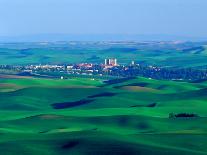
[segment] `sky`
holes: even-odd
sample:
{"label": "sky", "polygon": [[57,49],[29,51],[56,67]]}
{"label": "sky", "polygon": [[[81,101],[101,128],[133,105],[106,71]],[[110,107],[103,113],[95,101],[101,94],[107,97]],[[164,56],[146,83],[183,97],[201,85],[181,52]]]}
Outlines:
{"label": "sky", "polygon": [[203,37],[207,37],[207,0],[0,0],[0,36],[17,36],[26,35],[49,34],[76,34],[80,35],[89,34],[116,34],[129,35],[133,34],[152,35],[156,34],[167,35],[182,36]]}

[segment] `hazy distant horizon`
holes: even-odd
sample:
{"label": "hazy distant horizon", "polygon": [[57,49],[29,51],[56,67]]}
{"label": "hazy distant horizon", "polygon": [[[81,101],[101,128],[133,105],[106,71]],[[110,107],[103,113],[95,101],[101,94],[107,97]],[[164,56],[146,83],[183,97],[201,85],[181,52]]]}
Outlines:
{"label": "hazy distant horizon", "polygon": [[13,36],[0,36],[0,42],[47,42],[66,41],[190,41],[194,42],[207,41],[207,36],[206,38],[187,36],[164,35],[154,34],[150,35],[146,35],[140,34],[141,35],[136,34],[132,35],[128,34],[36,34],[32,35],[25,35],[19,36],[21,35]]}
{"label": "hazy distant horizon", "polygon": [[[40,34],[49,34],[55,36],[52,34],[69,34],[98,36],[100,34],[113,34],[117,35],[121,34],[151,36],[150,40],[161,39],[160,35],[164,36],[168,35],[169,36],[162,39],[176,39],[176,37],[168,37],[170,36],[177,36],[177,40],[184,39],[182,40],[190,39],[194,40],[207,37],[207,33],[206,29],[207,25],[207,21],[205,20],[207,12],[206,8],[207,4],[207,0],[198,0],[194,1],[184,0],[175,0],[171,1],[161,0],[129,0],[125,1],[115,0],[62,0],[58,1],[54,0],[0,0],[0,36],[13,36],[11,38],[17,36],[36,36]],[[156,34],[157,37],[153,38]]]}

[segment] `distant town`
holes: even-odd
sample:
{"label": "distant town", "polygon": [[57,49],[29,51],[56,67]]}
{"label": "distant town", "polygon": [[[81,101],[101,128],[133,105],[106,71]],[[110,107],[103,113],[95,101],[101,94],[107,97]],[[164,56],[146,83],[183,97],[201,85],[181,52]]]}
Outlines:
{"label": "distant town", "polygon": [[54,77],[63,79],[67,77],[64,75],[77,75],[100,76],[104,76],[125,77],[129,77],[142,76],[148,78],[156,79],[175,80],[186,80],[190,81],[203,80],[207,79],[207,69],[200,70],[189,68],[180,69],[176,68],[171,68],[149,65],[142,65],[132,60],[130,64],[124,65],[120,65],[115,57],[114,58],[106,59],[103,63],[99,64],[87,63],[67,64],[57,65],[50,64],[26,65],[0,65],[0,73],[13,73],[24,76],[42,76],[53,75]]}

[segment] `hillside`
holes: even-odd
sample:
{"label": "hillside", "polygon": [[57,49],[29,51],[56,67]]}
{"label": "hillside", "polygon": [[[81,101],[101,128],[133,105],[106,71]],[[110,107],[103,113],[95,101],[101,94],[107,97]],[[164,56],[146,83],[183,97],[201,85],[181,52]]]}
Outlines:
{"label": "hillside", "polygon": [[[108,84],[101,80],[94,80],[81,78],[62,80],[28,78],[24,79],[12,78],[0,78],[1,87],[0,92],[0,131],[1,137],[0,144],[0,149],[6,155],[19,153],[23,155],[30,154],[42,154],[46,155],[69,154],[125,154],[181,154],[207,154],[206,143],[207,126],[206,111],[207,107],[206,102],[207,91],[206,90],[206,82],[194,83],[152,80],[141,77],[124,81]],[[169,113],[194,113],[200,117],[194,118],[169,118]]]}

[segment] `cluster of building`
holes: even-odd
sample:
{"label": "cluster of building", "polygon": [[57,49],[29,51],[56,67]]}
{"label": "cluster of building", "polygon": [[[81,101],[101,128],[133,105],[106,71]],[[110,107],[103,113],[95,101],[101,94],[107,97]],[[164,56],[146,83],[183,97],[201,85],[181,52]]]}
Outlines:
{"label": "cluster of building", "polygon": [[0,65],[0,68],[1,72],[7,72],[24,75],[31,76],[45,76],[49,75],[56,77],[61,77],[61,79],[68,78],[67,74],[76,75],[89,75],[100,76],[107,75],[105,76],[124,77],[132,77],[139,76],[156,79],[177,80],[184,80],[182,79],[189,80],[196,80],[207,79],[207,70],[197,70],[190,68],[180,69],[148,65],[141,65],[137,64],[133,61],[132,60],[131,64],[125,65],[119,65],[117,59],[105,59],[104,63],[97,64],[89,63],[70,64],[60,65],[29,65],[23,66],[17,65],[19,66],[7,65]]}
{"label": "cluster of building", "polygon": [[[102,73],[111,69],[119,66],[117,60],[118,59],[105,59],[104,63],[99,64],[87,63],[72,64],[62,65],[52,65],[48,64],[44,65],[31,65],[21,66],[21,70],[25,72],[37,72],[41,71],[44,72],[53,71],[66,72],[69,74],[90,74],[88,75],[98,74],[102,75]],[[14,68],[16,67],[14,66],[13,66]],[[19,70],[19,67],[18,68]]]}
{"label": "cluster of building", "polygon": [[[109,59],[105,59],[104,63],[97,64],[89,63],[70,64],[58,65],[48,64],[40,65],[42,64],[36,65],[17,66],[2,66],[3,68],[11,70],[14,70],[18,72],[35,73],[41,74],[42,73],[54,72],[70,74],[92,75],[99,75],[101,76],[109,73],[113,70],[126,70],[127,68],[127,66],[119,65],[117,59],[115,58],[111,58]],[[131,65],[135,65],[135,63],[136,62],[132,61]]]}

